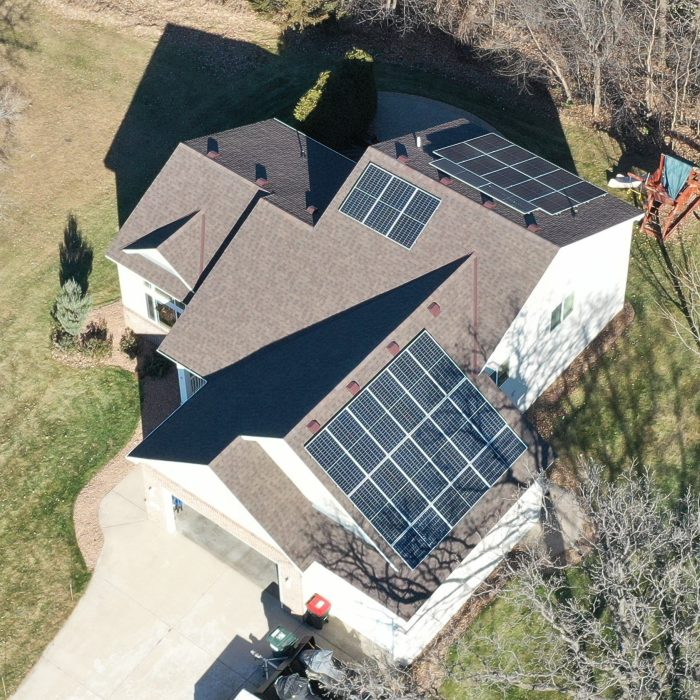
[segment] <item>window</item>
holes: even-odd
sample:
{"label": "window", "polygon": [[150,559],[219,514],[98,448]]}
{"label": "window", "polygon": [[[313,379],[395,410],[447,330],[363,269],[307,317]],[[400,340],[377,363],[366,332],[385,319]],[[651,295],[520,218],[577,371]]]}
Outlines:
{"label": "window", "polygon": [[497,368],[491,367],[487,367],[486,370],[490,377],[496,384],[498,387],[502,386],[509,377],[509,361],[500,364]]}
{"label": "window", "polygon": [[150,290],[145,294],[147,311],[149,319],[162,326],[170,328],[174,325],[176,321],[185,309],[185,305],[181,302],[173,298],[161,290],[151,285],[149,282],[145,281],[145,287]]}
{"label": "window", "polygon": [[550,320],[550,331],[552,331],[558,327],[564,319],[566,319],[572,312],[574,305],[574,294],[572,293],[564,298],[563,302],[557,305],[551,313]]}

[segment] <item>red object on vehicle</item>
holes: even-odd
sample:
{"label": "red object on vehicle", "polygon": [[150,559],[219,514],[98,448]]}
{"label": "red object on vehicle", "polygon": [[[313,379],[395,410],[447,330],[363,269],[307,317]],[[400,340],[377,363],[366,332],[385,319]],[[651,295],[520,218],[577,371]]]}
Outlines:
{"label": "red object on vehicle", "polygon": [[310,614],[320,618],[324,618],[329,614],[331,607],[331,603],[322,596],[318,594],[315,594],[306,604],[306,610]]}

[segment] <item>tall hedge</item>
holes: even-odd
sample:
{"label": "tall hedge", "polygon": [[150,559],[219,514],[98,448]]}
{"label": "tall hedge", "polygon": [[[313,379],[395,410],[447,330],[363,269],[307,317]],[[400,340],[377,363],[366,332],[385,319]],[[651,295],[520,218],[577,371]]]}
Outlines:
{"label": "tall hedge", "polygon": [[377,92],[374,71],[374,62],[372,56],[365,51],[356,48],[347,52],[342,61],[336,68],[322,72],[313,86],[301,98],[294,109],[294,116],[298,123],[299,128],[310,136],[335,149],[342,150],[365,141],[377,110]]}

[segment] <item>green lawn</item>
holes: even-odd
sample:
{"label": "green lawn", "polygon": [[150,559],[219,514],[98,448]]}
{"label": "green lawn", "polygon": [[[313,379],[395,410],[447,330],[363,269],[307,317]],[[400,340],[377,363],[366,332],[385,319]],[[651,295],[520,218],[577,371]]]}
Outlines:
{"label": "green lawn", "polygon": [[[118,297],[115,270],[102,258],[109,240],[179,140],[271,116],[289,118],[294,103],[331,59],[310,45],[287,49],[264,36],[260,46],[213,37],[191,29],[169,27],[158,41],[53,15],[38,6],[30,29],[35,45],[13,69],[33,103],[20,127],[10,170],[0,176],[1,343],[0,356],[0,475],[2,482],[0,521],[0,674],[11,693],[72,609],[71,591],[79,593],[89,578],[73,539],[71,508],[80,486],[124,444],[137,422],[138,394],[134,377],[114,369],[73,370],[52,361],[47,348],[48,311],[57,288],[57,247],[67,212],[73,210],[96,249],[91,291],[99,304]],[[674,341],[666,339],[650,304],[650,291],[634,270],[629,287],[639,320],[565,409],[554,442],[565,457],[583,451],[605,459],[613,469],[625,468],[631,458],[638,456],[665,475],[672,487],[693,481],[698,453],[698,377],[688,370],[690,358]],[[423,94],[472,110],[508,134],[565,165],[573,158],[584,173],[600,183],[620,155],[615,143],[605,136],[554,117],[551,108],[535,115],[527,107],[537,100],[516,97],[502,102],[487,89],[473,90],[409,66],[378,62],[379,88]]]}

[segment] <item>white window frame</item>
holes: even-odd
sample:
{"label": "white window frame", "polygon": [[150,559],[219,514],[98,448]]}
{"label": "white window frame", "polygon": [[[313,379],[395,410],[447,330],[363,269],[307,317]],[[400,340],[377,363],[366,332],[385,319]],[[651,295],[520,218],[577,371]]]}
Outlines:
{"label": "white window frame", "polygon": [[563,299],[551,312],[549,316],[548,323],[549,331],[552,332],[556,330],[562,324],[564,320],[570,316],[573,311],[575,303],[575,297],[573,292],[569,292]]}
{"label": "white window frame", "polygon": [[159,316],[158,311],[157,304],[167,307],[172,310],[175,316],[175,323],[185,309],[185,305],[180,301],[169,295],[146,280],[144,280],[144,285],[147,290],[145,293],[147,314],[150,321],[165,329],[170,329],[174,323],[170,325],[162,321]]}

